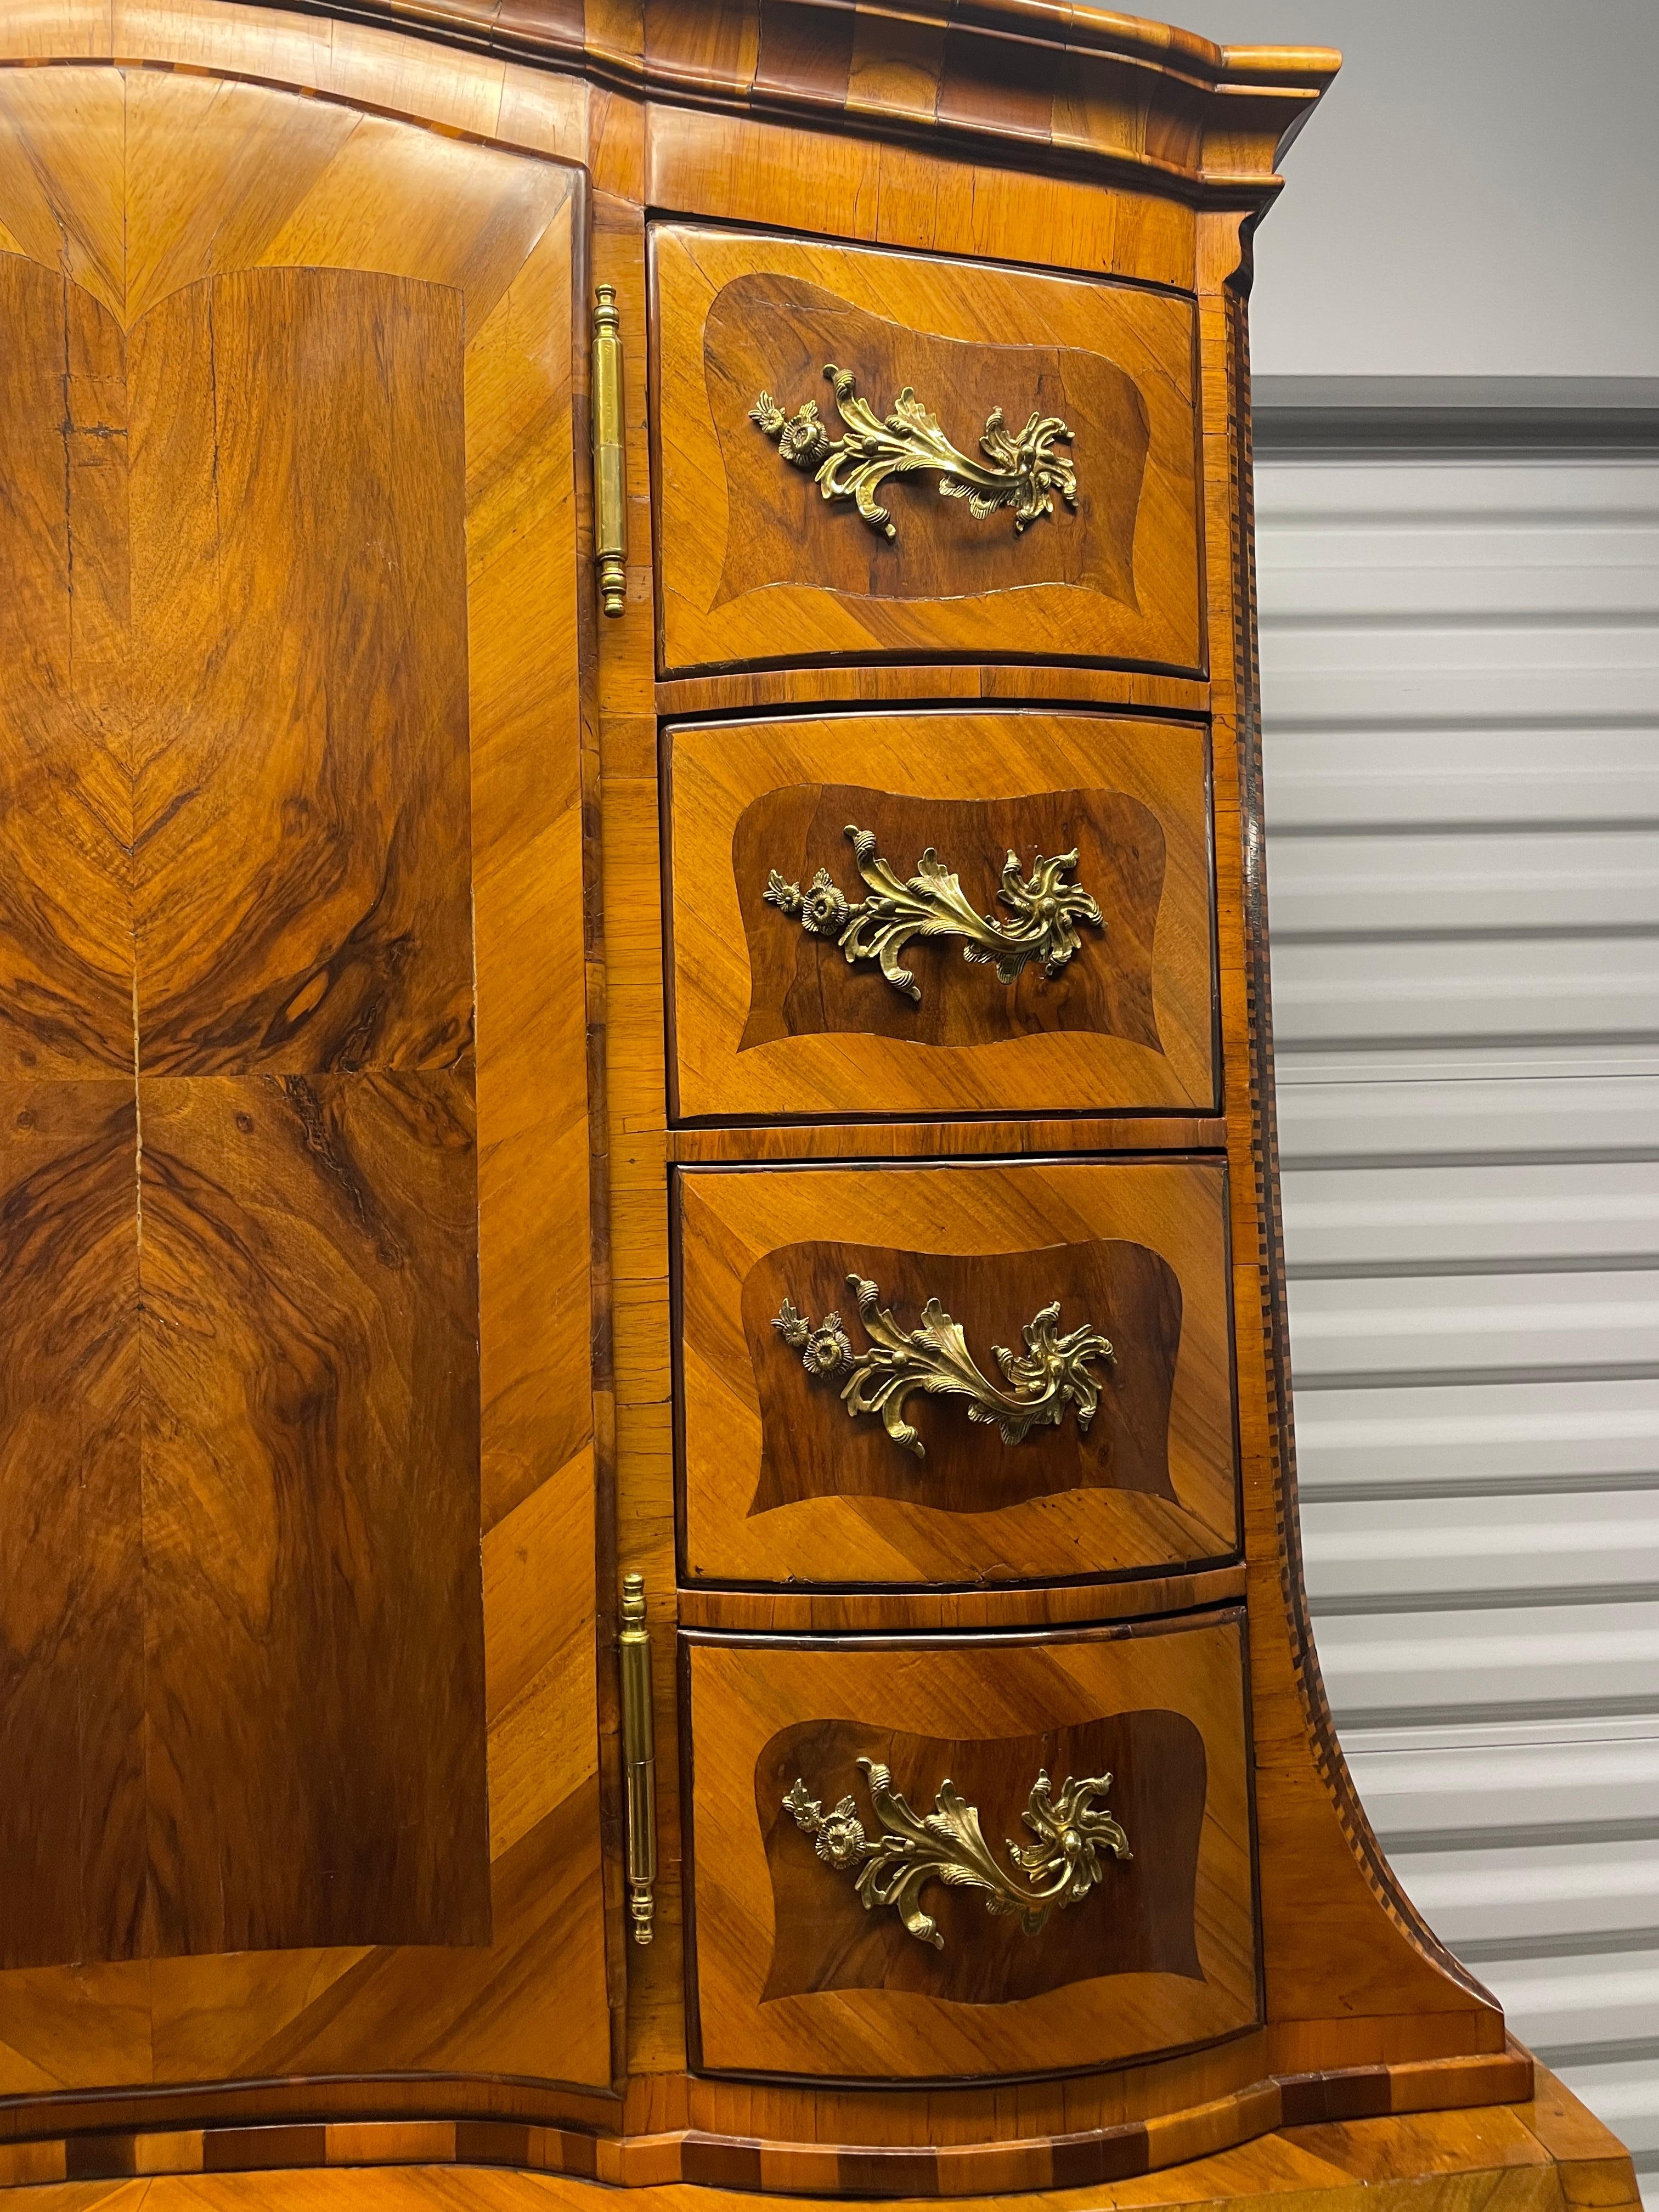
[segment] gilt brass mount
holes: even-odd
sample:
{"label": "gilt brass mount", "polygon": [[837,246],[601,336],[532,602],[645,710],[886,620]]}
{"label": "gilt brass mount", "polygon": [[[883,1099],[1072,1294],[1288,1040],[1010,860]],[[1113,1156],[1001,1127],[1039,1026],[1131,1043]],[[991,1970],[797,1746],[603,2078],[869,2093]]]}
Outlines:
{"label": "gilt brass mount", "polygon": [[592,436],[594,488],[594,551],[604,613],[608,617],[619,617],[624,610],[627,542],[622,343],[615,287],[604,283],[596,288],[592,342]]}
{"label": "gilt brass mount", "polygon": [[932,846],[922,854],[916,875],[905,881],[878,852],[875,833],[848,824],[844,833],[853,843],[855,862],[870,895],[860,902],[851,902],[822,867],[805,890],[771,870],[763,898],[794,919],[811,936],[833,936],[849,965],[875,960],[890,985],[918,1002],[922,994],[912,973],[899,964],[899,956],[914,938],[963,937],[965,961],[994,966],[998,981],[1011,987],[1033,959],[1040,960],[1046,975],[1057,976],[1082,944],[1077,923],[1104,928],[1097,900],[1067,878],[1078,861],[1077,850],[1046,860],[1037,854],[1030,877],[1022,879],[1018,855],[1007,852],[997,896],[1015,918],[1011,924],[978,913]]}
{"label": "gilt brass mount", "polygon": [[908,385],[902,388],[884,422],[854,392],[855,374],[830,363],[824,367],[844,428],[842,437],[831,440],[811,399],[789,416],[767,391],[758,394],[750,416],[778,445],[781,459],[813,474],[826,502],[852,500],[867,524],[890,540],[897,534],[888,509],[876,501],[875,492],[889,476],[939,471],[940,495],[966,500],[975,520],[1010,507],[1017,534],[1040,516],[1052,515],[1056,491],[1075,510],[1078,488],[1074,465],[1054,451],[1057,443],[1071,444],[1073,434],[1061,418],[1032,413],[1017,438],[1007,431],[1001,408],[992,410],[979,442],[985,460],[975,461],[956,447]]}
{"label": "gilt brass mount", "polygon": [[1006,1843],[1015,1872],[1006,1871],[984,1842],[977,1808],[966,1803],[947,1778],[937,1790],[935,1811],[919,1817],[895,1790],[888,1767],[860,1757],[880,1834],[867,1836],[850,1794],[826,1812],[799,1778],[781,1802],[802,1832],[813,1838],[817,1856],[838,1870],[857,1869],[854,1883],[866,1910],[891,1905],[911,1936],[942,1950],[945,1937],[918,1901],[929,1881],[985,1892],[986,1909],[994,1917],[1018,1914],[1026,1936],[1037,1935],[1055,1911],[1077,1904],[1103,1881],[1104,1852],[1122,1862],[1133,1856],[1122,1826],[1095,1802],[1110,1788],[1111,1775],[1065,1782],[1055,1797],[1047,1771],[1040,1772],[1021,1818],[1038,1840],[1033,1844]]}
{"label": "gilt brass mount", "polygon": [[626,1832],[629,1915],[635,1942],[644,1947],[653,1941],[657,1863],[653,1723],[650,1635],[647,1626],[642,1575],[629,1572],[623,1580],[618,1649],[621,1681],[621,1717],[627,1821]]}
{"label": "gilt brass mount", "polygon": [[1008,1388],[996,1386],[982,1373],[967,1347],[963,1329],[933,1297],[927,1301],[919,1328],[905,1333],[882,1304],[876,1283],[851,1274],[848,1279],[870,1345],[855,1355],[838,1313],[827,1314],[815,1327],[786,1299],[773,1324],[787,1342],[799,1350],[809,1376],[842,1382],[841,1395],[850,1417],[878,1413],[891,1441],[921,1459],[926,1449],[902,1413],[907,1398],[917,1393],[965,1398],[970,1422],[996,1425],[1005,1445],[1018,1444],[1036,1426],[1059,1426],[1069,1407],[1075,1406],[1079,1431],[1086,1431],[1098,1407],[1101,1386],[1089,1363],[1115,1358],[1112,1345],[1087,1323],[1062,1335],[1059,1328],[1059,1302],[1046,1306],[1024,1328],[1024,1353],[993,1347]]}

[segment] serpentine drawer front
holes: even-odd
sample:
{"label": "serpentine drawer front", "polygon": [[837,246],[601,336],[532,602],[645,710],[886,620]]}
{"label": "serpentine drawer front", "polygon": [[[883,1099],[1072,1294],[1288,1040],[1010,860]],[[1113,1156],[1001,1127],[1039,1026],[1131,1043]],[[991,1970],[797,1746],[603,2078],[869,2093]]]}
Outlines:
{"label": "serpentine drawer front", "polygon": [[680,1118],[1216,1109],[1217,1092],[1207,737],[1194,725],[1110,720],[1087,712],[910,712],[682,726],[667,735],[673,1109]]}
{"label": "serpentine drawer front", "polygon": [[1200,673],[1204,659],[1198,543],[1194,303],[1187,296],[1089,279],[755,234],[656,225],[651,237],[663,672],[874,653],[1089,657]]}
{"label": "serpentine drawer front", "polygon": [[905,1587],[1118,1577],[1227,1560],[1239,1546],[1224,1166],[1218,1159],[1171,1158],[1111,1163],[1073,1159],[998,1165],[680,1170],[677,1182],[681,1534],[685,1576],[691,1581]]}
{"label": "serpentine drawer front", "polygon": [[694,2063],[718,2072],[908,2081],[1037,2074],[1134,2060],[1199,2045],[1249,2026],[1260,2016],[1240,1612],[1059,1636],[849,1640],[681,1638],[682,1711],[690,1704],[686,1951]]}

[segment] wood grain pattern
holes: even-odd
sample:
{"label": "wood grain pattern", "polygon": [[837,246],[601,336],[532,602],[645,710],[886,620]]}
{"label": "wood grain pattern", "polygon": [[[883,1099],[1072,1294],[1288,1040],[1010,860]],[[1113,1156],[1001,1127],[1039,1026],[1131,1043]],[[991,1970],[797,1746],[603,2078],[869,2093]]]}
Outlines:
{"label": "wood grain pattern", "polygon": [[[1162,1054],[1153,988],[1153,949],[1165,874],[1165,838],[1157,816],[1143,804],[1110,789],[1048,793],[1012,801],[921,799],[828,781],[768,791],[745,806],[732,836],[732,872],[738,890],[750,976],[750,1001],[738,1051],[791,1036],[878,1035],[957,1048],[1054,1031],[1115,1036]],[[1034,960],[1012,986],[962,957],[963,939],[917,940],[904,953],[920,998],[896,992],[872,963],[851,967],[832,936],[814,936],[763,896],[772,871],[805,890],[823,868],[853,903],[867,896],[845,836],[848,825],[868,830],[896,873],[908,881],[929,848],[942,854],[975,910],[1012,927],[1015,917],[998,895],[1006,855],[1018,854],[1024,878],[1044,855],[1078,854],[1066,876],[1097,901],[1104,924],[1079,923],[1079,948],[1056,975]]]}
{"label": "wood grain pattern", "polygon": [[137,1130],[132,1084],[93,1078],[78,1081],[0,1079],[0,1340],[6,1344],[4,1387],[0,1395],[0,1704],[8,1759],[18,1780],[0,1812],[0,1965],[10,1969],[64,1958],[130,1959],[144,1949],[147,1881],[138,1250],[133,1226]]}
{"label": "wood grain pattern", "polygon": [[1053,700],[1109,709],[1144,709],[1181,716],[1201,717],[1206,710],[1207,688],[1196,680],[1106,666],[907,663],[901,666],[839,664],[807,669],[769,669],[665,678],[655,686],[659,711],[665,717],[796,706],[817,707],[833,702],[900,703],[997,702],[1027,705]]}
{"label": "wood grain pattern", "polygon": [[132,1069],[131,888],[132,808],[126,718],[110,713],[126,626],[125,393],[118,333],[94,299],[48,268],[10,252],[0,255],[0,311],[9,338],[0,351],[0,556],[8,583],[0,598],[0,815],[31,825],[0,872],[0,1070],[6,1076],[94,1076]]}
{"label": "wood grain pattern", "polygon": [[[1056,654],[1045,630],[1065,636],[1066,656],[1123,659],[1202,673],[1203,645],[1198,582],[1192,305],[1179,298],[994,268],[659,225],[651,237],[660,482],[661,660],[665,674],[709,665],[797,660],[848,652]],[[879,539],[850,507],[826,503],[806,475],[788,466],[747,416],[758,391],[769,391],[789,410],[823,395],[825,361],[854,370],[860,394],[884,416],[904,385],[913,385],[962,448],[974,451],[984,418],[1000,404],[1017,428],[1031,412],[1060,412],[1075,433],[1079,503],[1015,535],[1006,514],[975,523],[963,503],[908,489],[893,493],[896,538]]]}
{"label": "wood grain pattern", "polygon": [[[690,1701],[696,1925],[693,2000],[704,2064],[725,2071],[907,2078],[1028,2074],[1121,2059],[1229,2033],[1256,2019],[1256,1980],[1240,1616],[1184,1625],[1077,1632],[1038,1643],[974,1639],[932,1644],[683,1641]],[[1041,1938],[987,1924],[981,1903],[967,1894],[940,1906],[949,1960],[898,1930],[912,1961],[863,1909],[846,1877],[823,1866],[772,1798],[785,1766],[809,1765],[808,1790],[829,1802],[854,1781],[848,1747],[869,1735],[878,1759],[891,1747],[922,1805],[946,1772],[982,1791],[990,1833],[1003,1834],[1036,1774],[1024,1772],[1033,1749],[1059,1773],[1084,1771],[1071,1757],[1110,1750],[1133,1775],[1125,1800],[1141,1825],[1148,1883],[1170,1885],[1154,1911],[1151,1889],[1140,1899],[1146,1951],[1121,1950],[1080,1925],[1091,1903],[1100,1928],[1110,1921],[1115,1866],[1098,1894],[1053,1919]],[[1191,1948],[1177,1936],[1190,1822],[1197,1826]],[[1073,1959],[1093,1966],[1087,1980],[1067,1971]]]}
{"label": "wood grain pattern", "polygon": [[138,1031],[144,1073],[179,1074],[456,1066],[471,1054],[472,1034],[466,699],[462,301],[449,289],[374,273],[276,268],[230,273],[170,295],[139,319],[131,341],[132,594]]}
{"label": "wood grain pattern", "polygon": [[[1235,1547],[1236,1514],[1222,1174],[1213,1163],[1091,1164],[1056,1162],[1005,1167],[682,1170],[679,1178],[685,1572],[690,1580],[876,1585],[1089,1578],[1224,1559]],[[1081,1322],[1085,1298],[1104,1303],[1117,1358],[1106,1402],[1133,1369],[1137,1383],[1080,1448],[1073,1420],[1008,1448],[994,1431],[969,1427],[958,1405],[911,1403],[930,1455],[919,1462],[896,1449],[878,1423],[851,1424],[830,1385],[812,1389],[798,1358],[769,1328],[787,1281],[795,1303],[830,1295],[848,1254],[897,1264],[890,1295],[915,1305],[938,1279],[984,1363],[989,1342],[1016,1342],[1031,1302],[1062,1296],[1062,1323]],[[885,1242],[901,1223],[907,1235],[902,1260]]]}
{"label": "wood grain pattern", "polygon": [[[759,1410],[763,1461],[750,1518],[817,1497],[919,1500],[942,1512],[988,1514],[1037,1498],[1087,1491],[1134,1492],[1176,1504],[1170,1464],[1170,1413],[1182,1329],[1180,1277],[1162,1254],[1131,1240],[1103,1238],[1009,1254],[959,1255],[819,1239],[771,1249],[747,1272],[740,1291],[743,1332]],[[1113,1345],[1116,1357],[1095,1362],[1102,1401],[1085,1431],[1071,1410],[1059,1424],[1008,1445],[995,1429],[969,1421],[965,1401],[916,1395],[903,1409],[926,1457],[897,1448],[878,1420],[845,1414],[836,1377],[814,1377],[775,1327],[785,1299],[816,1323],[830,1312],[842,1318],[855,1358],[871,1341],[856,1309],[853,1279],[874,1280],[901,1329],[916,1328],[931,1298],[958,1323],[983,1375],[1000,1376],[994,1346],[1023,1349],[1023,1328],[1054,1303],[1061,1331],[1089,1326]]]}
{"label": "wood grain pattern", "polygon": [[[1203,1735],[1184,1713],[1147,1708],[1022,1738],[941,1740],[841,1720],[807,1720],[781,1729],[764,1747],[754,1776],[755,1811],[765,1838],[776,1938],[763,2001],[843,1989],[904,1990],[951,2002],[999,2006],[1115,1974],[1164,1973],[1201,1980],[1194,1921],[1194,1894],[1207,1780]],[[991,1920],[982,1896],[937,1884],[920,1900],[944,1938],[941,1950],[917,1942],[891,1910],[867,1911],[847,1871],[823,1865],[783,1806],[797,1778],[827,1808],[850,1796],[872,1836],[878,1835],[857,1760],[877,1759],[915,1813],[928,1814],[945,1778],[980,1813],[982,1832],[995,1853],[1001,1838],[1030,1840],[1023,1820],[1032,1784],[1045,1772],[1059,1788],[1066,1778],[1111,1777],[1105,1805],[1132,1840],[1129,1857],[1106,1864],[1101,1887],[1029,1936],[1014,1917]]]}
{"label": "wood grain pattern", "polygon": [[727,1631],[845,1633],[864,1631],[965,1631],[1097,1623],[1227,1604],[1243,1597],[1246,1578],[1242,1565],[1176,1576],[1144,1577],[1121,1582],[904,1592],[726,1589],[709,1585],[681,1589],[678,1610],[682,1626]]}
{"label": "wood grain pattern", "polygon": [[144,1658],[152,1948],[166,1953],[249,1952],[294,1946],[488,1942],[490,1926],[478,1528],[475,1119],[470,1078],[379,1075],[141,1083]]}
{"label": "wood grain pattern", "polygon": [[[668,759],[676,1109],[685,1118],[726,1116],[1212,1108],[1215,1103],[1206,747],[1201,732],[1176,725],[1108,722],[1088,715],[936,713],[702,725],[671,731]],[[878,831],[884,858],[907,876],[932,844],[990,913],[1005,854],[1079,850],[1076,880],[1101,902],[1104,932],[1082,927],[1083,945],[1057,979],[1030,969],[1011,989],[963,960],[957,942],[914,945],[907,957],[922,992],[919,1006],[763,900],[769,870],[805,884],[821,866],[853,896],[861,890],[843,832],[848,822]]]}
{"label": "wood grain pattern", "polygon": [[[569,168],[367,112],[399,69],[392,40],[326,58],[283,20],[208,8],[171,19],[193,74],[92,66],[0,72],[0,307],[7,316],[8,561],[21,580],[0,712],[9,902],[0,913],[10,1236],[8,1297],[51,1255],[62,1320],[16,1381],[0,1476],[39,1541],[4,1632],[7,1745],[42,1737],[19,1813],[55,1859],[12,1887],[0,1931],[0,2089],[9,2095],[428,2069],[610,2086],[611,2030],[599,1797],[586,879],[575,313],[581,288],[580,177]],[[481,120],[476,73],[435,59],[408,88],[443,131]],[[529,139],[558,143],[567,104],[526,97],[514,110]],[[211,76],[220,64],[287,68],[295,92]]]}
{"label": "wood grain pattern", "polygon": [[[0,2149],[0,2187],[33,2186],[48,2212],[107,2203],[173,2212],[283,2212],[298,2206],[398,2212],[453,2205],[458,2181],[443,2169],[465,2163],[466,2202],[511,2212],[564,2212],[591,2199],[592,2180],[633,2179],[647,2212],[735,2212],[753,2196],[720,2183],[714,2169],[747,2150],[762,2188],[821,2191],[899,2180],[928,2197],[953,2197],[972,2212],[1051,2203],[1060,2212],[1246,2205],[1292,2194],[1312,2212],[1474,2212],[1490,2206],[1500,2212],[1636,2212],[1638,2201],[1628,2158],[1613,2136],[1555,2078],[1513,2045],[1510,2060],[1486,2063],[1498,2094],[1482,2110],[1457,2109],[1456,2085],[1472,2087],[1468,2061],[1424,2069],[1451,2103],[1365,2111],[1370,2081],[1267,2080],[1181,2126],[1175,2168],[1163,2155],[1177,2130],[1139,2124],[1085,2142],[998,2154],[998,2164],[945,2147],[887,2154],[841,2144],[799,2145],[786,2153],[686,2135],[645,2139],[636,2150],[562,2129],[495,2122],[427,2120],[204,2130],[31,2142]],[[1340,2109],[1324,2119],[1302,2117],[1312,2088]],[[999,2195],[975,2196],[975,2177]]]}

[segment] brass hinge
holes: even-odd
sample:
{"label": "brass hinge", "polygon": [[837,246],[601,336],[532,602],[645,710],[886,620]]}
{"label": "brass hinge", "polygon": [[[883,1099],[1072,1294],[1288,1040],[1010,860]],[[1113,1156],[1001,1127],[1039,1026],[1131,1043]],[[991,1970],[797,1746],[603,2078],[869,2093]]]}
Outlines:
{"label": "brass hinge", "polygon": [[621,1713],[627,1820],[627,1879],[629,1917],[635,1942],[644,1946],[652,1942],[657,1862],[653,1716],[650,1634],[647,1627],[642,1575],[630,1572],[623,1580],[618,1643],[621,1682]]}
{"label": "brass hinge", "polygon": [[614,286],[602,283],[596,288],[592,347],[592,434],[594,489],[594,547],[603,611],[609,617],[623,614],[627,544],[623,362],[619,319]]}

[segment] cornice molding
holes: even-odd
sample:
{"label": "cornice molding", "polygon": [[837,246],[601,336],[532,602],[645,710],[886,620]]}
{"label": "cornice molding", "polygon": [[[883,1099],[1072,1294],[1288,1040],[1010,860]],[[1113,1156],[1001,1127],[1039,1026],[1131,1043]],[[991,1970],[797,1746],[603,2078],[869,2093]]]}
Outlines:
{"label": "cornice molding", "polygon": [[611,88],[763,118],[814,122],[857,135],[938,144],[990,159],[1143,185],[1198,205],[1261,210],[1279,191],[1278,160],[1336,73],[1340,56],[1322,48],[1222,47],[1182,29],[1065,0],[301,0],[306,12],[376,25],[582,76]]}

